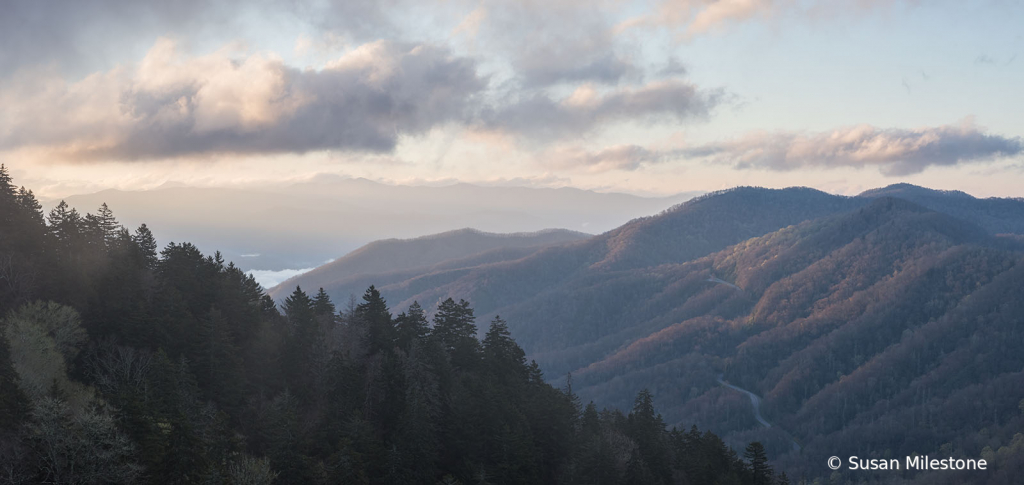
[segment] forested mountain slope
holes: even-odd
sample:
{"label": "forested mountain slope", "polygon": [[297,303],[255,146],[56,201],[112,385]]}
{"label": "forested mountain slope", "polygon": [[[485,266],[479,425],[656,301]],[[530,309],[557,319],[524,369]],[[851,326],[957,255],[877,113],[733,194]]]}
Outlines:
{"label": "forested mountain slope", "polygon": [[865,191],[859,197],[871,198],[882,197],[895,197],[904,199],[934,210],[975,223],[993,234],[1011,233],[1016,234],[1024,234],[1024,198],[992,198],[980,199],[959,191],[943,191],[907,184],[894,184],[887,187]]}
{"label": "forested mountain slope", "polygon": [[[689,263],[659,267],[660,277],[676,281],[645,302],[654,306],[667,299],[679,302],[679,308],[662,310],[674,318],[637,324],[648,328],[663,327],[658,322],[675,321],[573,373],[581,394],[612,397],[636,386],[655,389],[667,419],[701,423],[737,439],[758,438],[771,443],[770,450],[780,454],[788,451],[789,442],[776,432],[758,432],[745,397],[717,385],[717,374],[764,397],[762,412],[803,444],[803,453],[782,459],[799,470],[801,463],[819,464],[830,456],[864,456],[939,453],[940,448],[979,457],[986,446],[996,449],[1010,443],[1021,425],[1022,375],[1024,340],[1024,270],[1021,253],[987,247],[993,239],[978,227],[897,199],[882,199],[855,212],[784,229]],[[740,290],[706,281],[711,274],[740,286]]]}
{"label": "forested mountain slope", "polygon": [[552,229],[530,233],[494,234],[468,228],[411,239],[389,239],[372,242],[336,260],[301,275],[289,279],[267,292],[279,302],[297,286],[309,288],[323,288],[333,295],[357,294],[371,284],[382,284],[377,275],[398,274],[407,279],[417,275],[431,272],[436,265],[447,263],[441,268],[458,268],[478,265],[482,263],[521,258],[543,247],[588,238],[589,234],[561,229]]}
{"label": "forested mountain slope", "polygon": [[[440,270],[393,283],[378,285],[382,292],[403,305],[416,301],[434,303],[456,294],[464,294],[483,313],[518,314],[530,319],[543,318],[517,330],[520,339],[531,352],[560,351],[580,343],[571,333],[577,330],[583,338],[601,337],[617,329],[615,321],[596,330],[576,325],[590,316],[606,319],[629,308],[629,302],[624,300],[630,292],[643,292],[644,288],[630,286],[614,292],[615,285],[632,284],[624,280],[608,277],[621,268],[644,268],[668,262],[682,262],[703,256],[746,239],[810,219],[851,209],[868,202],[838,197],[810,189],[783,189],[740,188],[696,199],[652,217],[634,220],[620,228],[583,241],[546,248],[517,260]],[[591,301],[583,289],[596,284],[605,288],[597,301]],[[540,357],[555,373],[570,370],[563,362]],[[348,295],[331,294],[336,300]]]}
{"label": "forested mountain slope", "polygon": [[[1015,215],[972,203],[957,218],[899,198],[869,196],[844,198],[805,189],[772,190],[745,188],[710,195],[584,241],[548,248],[521,259],[433,273],[382,286],[381,291],[396,300],[434,302],[455,294],[465,295],[481,314],[507,317],[528,354],[555,376],[572,370],[578,392],[626,408],[637,389],[652,388],[668,423],[697,423],[723,433],[732,443],[763,440],[780,463],[813,477],[829,455],[954,453],[979,457],[988,446],[996,458],[1010,452],[1021,423],[1021,370],[1024,279],[1018,242],[993,235],[1010,227],[976,225],[967,219],[1012,221]],[[764,397],[762,413],[779,426],[767,432],[754,420],[748,398],[717,383],[718,376]],[[965,195],[930,192],[932,207],[948,206]],[[994,483],[1013,483],[1008,472],[989,476]],[[918,480],[964,480],[961,475],[930,477],[925,473]],[[798,455],[791,451],[791,436],[804,446]],[[1009,471],[1019,462],[1001,457]],[[983,399],[965,399],[980,392]]]}

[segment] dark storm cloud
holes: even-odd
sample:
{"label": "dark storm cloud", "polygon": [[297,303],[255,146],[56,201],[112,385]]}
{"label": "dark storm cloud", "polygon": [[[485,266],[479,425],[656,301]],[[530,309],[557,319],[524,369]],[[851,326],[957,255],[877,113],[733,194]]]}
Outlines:
{"label": "dark storm cloud", "polygon": [[913,130],[903,129],[884,129],[863,125],[827,132],[810,134],[796,133],[754,133],[733,141],[709,144],[684,150],[682,154],[690,158],[705,157],[716,162],[729,164],[741,169],[766,169],[778,171],[789,171],[809,167],[833,168],[877,166],[883,174],[897,176],[919,173],[932,166],[950,166],[1021,154],[1024,150],[1024,142],[1018,137],[1007,137],[984,133],[968,119],[958,125],[946,125]]}

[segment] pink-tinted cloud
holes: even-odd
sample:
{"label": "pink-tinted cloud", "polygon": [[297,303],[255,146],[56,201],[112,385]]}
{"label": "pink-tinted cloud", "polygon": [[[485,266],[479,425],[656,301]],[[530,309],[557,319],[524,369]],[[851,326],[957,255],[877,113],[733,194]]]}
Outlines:
{"label": "pink-tinted cloud", "polygon": [[692,158],[697,157],[731,165],[740,169],[758,168],[779,171],[790,171],[808,167],[832,168],[876,166],[885,175],[907,175],[921,172],[931,166],[949,166],[1019,155],[1024,151],[1024,142],[1018,137],[1008,137],[987,133],[975,125],[970,118],[959,124],[914,129],[880,128],[867,125],[860,125],[816,133],[763,132],[751,133],[731,141],[708,144],[683,150],[680,155]]}
{"label": "pink-tinted cloud", "polygon": [[137,65],[94,74],[71,84],[55,73],[23,72],[17,80],[0,88],[0,103],[5,107],[0,119],[0,150],[43,147],[58,157],[74,160],[140,160],[215,153],[301,153],[312,150],[331,149],[379,152],[392,150],[400,136],[421,134],[440,124],[467,119],[473,96],[486,87],[486,80],[477,75],[474,61],[453,56],[444,48],[381,41],[366,44],[318,70],[298,70],[271,55],[242,53],[230,48],[195,58],[181,53],[174,42],[161,39]]}

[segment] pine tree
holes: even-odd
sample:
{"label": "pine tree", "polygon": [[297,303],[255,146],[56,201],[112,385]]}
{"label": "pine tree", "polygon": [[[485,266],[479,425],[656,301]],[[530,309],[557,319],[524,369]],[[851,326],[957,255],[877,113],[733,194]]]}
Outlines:
{"label": "pine tree", "polygon": [[496,316],[492,321],[483,341],[483,355],[491,370],[500,376],[503,382],[522,381],[526,379],[528,370],[526,364],[525,352],[512,338],[505,321],[500,316]]}
{"label": "pine tree", "polygon": [[309,371],[313,351],[321,337],[318,324],[315,317],[313,302],[301,288],[297,286],[293,293],[285,301],[284,309],[289,325],[289,332],[283,354],[284,374],[292,391],[304,397],[313,392],[313,377]]}
{"label": "pine tree", "polygon": [[319,317],[326,316],[333,316],[336,312],[336,308],[330,298],[325,291],[323,287],[320,287],[318,292],[313,300],[313,306],[314,314]]}
{"label": "pine tree", "polygon": [[157,259],[157,251],[158,245],[152,233],[146,225],[142,224],[135,232],[132,238],[138,247],[140,252],[140,256],[146,268],[152,269],[156,267]]}
{"label": "pine tree", "polygon": [[45,284],[42,271],[47,258],[45,254],[47,230],[42,214],[41,207],[31,191],[22,188],[16,191],[5,166],[0,165],[0,308],[9,308],[33,296],[34,291],[41,283]]}
{"label": "pine tree", "polygon": [[82,226],[83,222],[82,218],[74,208],[70,208],[63,199],[55,208],[51,210],[47,217],[47,223],[52,236],[51,240],[55,243],[55,248],[58,260],[66,261],[72,253],[74,246],[78,241],[81,236]]}
{"label": "pine tree", "polygon": [[479,343],[476,337],[477,329],[474,323],[475,319],[472,309],[467,301],[461,299],[457,304],[452,298],[448,298],[440,304],[434,318],[434,326],[432,332],[432,336],[439,341],[441,345],[448,354],[456,367],[462,367],[471,366],[475,361]]}
{"label": "pine tree", "polygon": [[422,308],[415,300],[410,306],[407,311],[400,314],[395,320],[397,332],[397,339],[399,347],[408,353],[414,341],[415,342],[427,338],[430,332],[429,325]]}
{"label": "pine tree", "polygon": [[100,230],[106,243],[109,245],[116,240],[121,225],[116,220],[111,210],[104,201],[99,208],[96,217],[98,224]]}
{"label": "pine tree", "polygon": [[31,190],[27,190],[23,187],[20,187],[17,198],[19,204],[25,212],[36,223],[40,225],[44,224],[44,219],[42,210],[42,206],[38,201]]}
{"label": "pine tree", "polygon": [[300,286],[296,286],[296,288],[290,296],[285,299],[284,310],[289,322],[293,329],[309,326],[313,319],[314,315],[313,300],[302,290]]}
{"label": "pine tree", "polygon": [[744,456],[750,463],[750,470],[752,477],[752,485],[772,485],[773,479],[773,470],[768,461],[764,447],[761,443],[756,441],[749,444],[745,449]]}
{"label": "pine tree", "polygon": [[[13,208],[17,200],[17,189],[9,172],[5,165],[0,164],[0,207],[9,207]],[[13,222],[10,218],[14,213],[6,213],[0,214],[0,223],[5,225]]]}
{"label": "pine tree", "polygon": [[664,435],[665,425],[660,415],[656,413],[653,403],[653,396],[647,389],[643,389],[638,394],[634,402],[634,406],[628,417],[630,436],[637,442],[641,456],[651,473],[663,482],[667,482],[671,476],[671,463],[669,457],[669,451]]}
{"label": "pine tree", "polygon": [[392,350],[396,337],[396,330],[386,302],[377,289],[372,284],[365,292],[362,298],[363,302],[356,306],[355,311],[356,318],[366,329],[365,337],[367,351],[372,355],[384,351]]}

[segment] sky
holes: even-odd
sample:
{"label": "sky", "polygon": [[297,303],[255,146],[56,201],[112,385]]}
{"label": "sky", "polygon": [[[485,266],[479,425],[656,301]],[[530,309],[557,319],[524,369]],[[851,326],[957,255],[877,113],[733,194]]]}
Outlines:
{"label": "sky", "polygon": [[16,180],[48,198],[106,189],[150,189],[170,182],[213,187],[274,185],[332,174],[414,186],[453,183],[562,187],[655,196],[744,185],[780,187],[801,185],[847,195],[898,182],[966,191],[977,196],[1024,196],[1024,57],[1024,4],[1018,1],[746,0],[555,1],[523,0],[353,0],[161,1],[151,0],[4,0],[0,20],[0,156]]}

